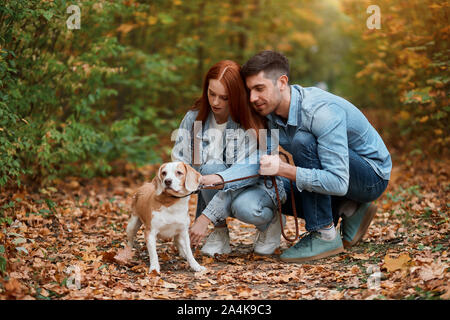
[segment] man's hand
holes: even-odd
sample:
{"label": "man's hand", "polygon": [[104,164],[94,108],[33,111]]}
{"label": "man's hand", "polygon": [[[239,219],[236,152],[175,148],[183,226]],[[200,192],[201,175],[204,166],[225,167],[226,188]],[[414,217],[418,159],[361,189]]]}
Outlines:
{"label": "man's hand", "polygon": [[297,167],[289,164],[281,160],[278,155],[263,155],[260,159],[260,165],[259,174],[269,176],[281,176],[289,179],[295,182],[296,178]]}
{"label": "man's hand", "polygon": [[198,246],[206,235],[207,235],[209,222],[210,223],[211,222],[209,218],[202,214],[196,220],[190,229],[189,235],[190,234],[191,245],[194,247]]}
{"label": "man's hand", "polygon": [[[205,175],[200,178],[200,184],[207,185],[209,185],[217,183],[222,183],[223,181],[222,177],[220,175],[214,174],[210,174],[212,175]],[[224,184],[220,184],[219,186],[207,188],[210,189],[223,189]]]}
{"label": "man's hand", "polygon": [[262,175],[270,176],[279,175],[280,167],[280,166],[282,162],[278,155],[262,155],[260,159],[260,165],[259,174]]}

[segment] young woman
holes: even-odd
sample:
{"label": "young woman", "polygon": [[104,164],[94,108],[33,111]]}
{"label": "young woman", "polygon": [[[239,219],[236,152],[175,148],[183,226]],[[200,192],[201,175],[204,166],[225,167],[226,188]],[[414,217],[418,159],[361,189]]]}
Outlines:
{"label": "young woman", "polygon": [[[265,128],[265,119],[248,107],[248,95],[240,73],[240,67],[235,61],[223,60],[212,66],[205,76],[202,95],[187,113],[181,123],[172,153],[172,161],[181,161],[190,164],[202,174],[201,184],[207,185],[236,179],[257,174],[259,167],[258,162],[257,137],[259,130]],[[202,189],[199,195],[196,220],[190,230],[191,242],[194,246],[198,245],[207,234],[209,224],[213,223],[215,227],[200,252],[210,255],[227,253],[231,252],[229,233],[226,223],[226,218],[231,216],[249,224],[254,224],[258,230],[254,248],[255,252],[261,254],[272,254],[280,243],[281,228],[276,213],[277,203],[274,189],[266,188],[262,178],[253,178],[220,185],[217,189]],[[282,201],[286,198],[282,182],[278,178],[277,183]]]}

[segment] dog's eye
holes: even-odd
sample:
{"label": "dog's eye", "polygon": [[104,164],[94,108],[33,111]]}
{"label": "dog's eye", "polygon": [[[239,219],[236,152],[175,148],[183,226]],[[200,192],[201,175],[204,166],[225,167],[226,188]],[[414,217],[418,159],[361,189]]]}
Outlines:
{"label": "dog's eye", "polygon": [[177,171],[176,174],[178,175],[182,175],[184,173],[180,171]]}
{"label": "dog's eye", "polygon": [[160,174],[164,177],[164,175],[165,177],[167,173],[164,171]]}

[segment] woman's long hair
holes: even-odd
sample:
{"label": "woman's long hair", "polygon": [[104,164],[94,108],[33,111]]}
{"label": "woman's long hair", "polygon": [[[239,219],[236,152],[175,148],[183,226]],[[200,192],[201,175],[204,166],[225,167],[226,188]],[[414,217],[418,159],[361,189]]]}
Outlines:
{"label": "woman's long hair", "polygon": [[209,79],[219,80],[227,90],[230,114],[233,121],[241,125],[244,130],[254,129],[257,136],[258,136],[259,129],[264,129],[266,126],[266,122],[265,118],[258,114],[254,109],[250,107],[248,95],[246,88],[240,74],[240,66],[236,62],[229,60],[223,60],[212,66],[206,74],[204,79],[202,96],[196,101],[192,109],[195,110],[199,110],[196,120],[205,122],[211,110],[208,98]]}

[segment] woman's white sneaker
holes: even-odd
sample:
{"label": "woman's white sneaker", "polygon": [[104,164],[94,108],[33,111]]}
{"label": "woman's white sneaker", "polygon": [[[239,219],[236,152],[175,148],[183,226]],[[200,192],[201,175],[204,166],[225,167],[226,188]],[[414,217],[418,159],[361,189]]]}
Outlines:
{"label": "woman's white sneaker", "polygon": [[201,250],[202,253],[210,256],[214,256],[216,254],[227,254],[231,252],[230,242],[229,231],[227,227],[221,227],[219,228],[215,228],[210,234]]}
{"label": "woman's white sneaker", "polygon": [[[272,221],[266,230],[261,232],[257,230],[256,238],[254,244],[254,252],[261,255],[270,255],[274,253],[276,249],[280,246],[281,234],[281,227],[279,219],[279,213],[276,213]],[[282,216],[283,227],[286,223],[286,219],[284,215]]]}

